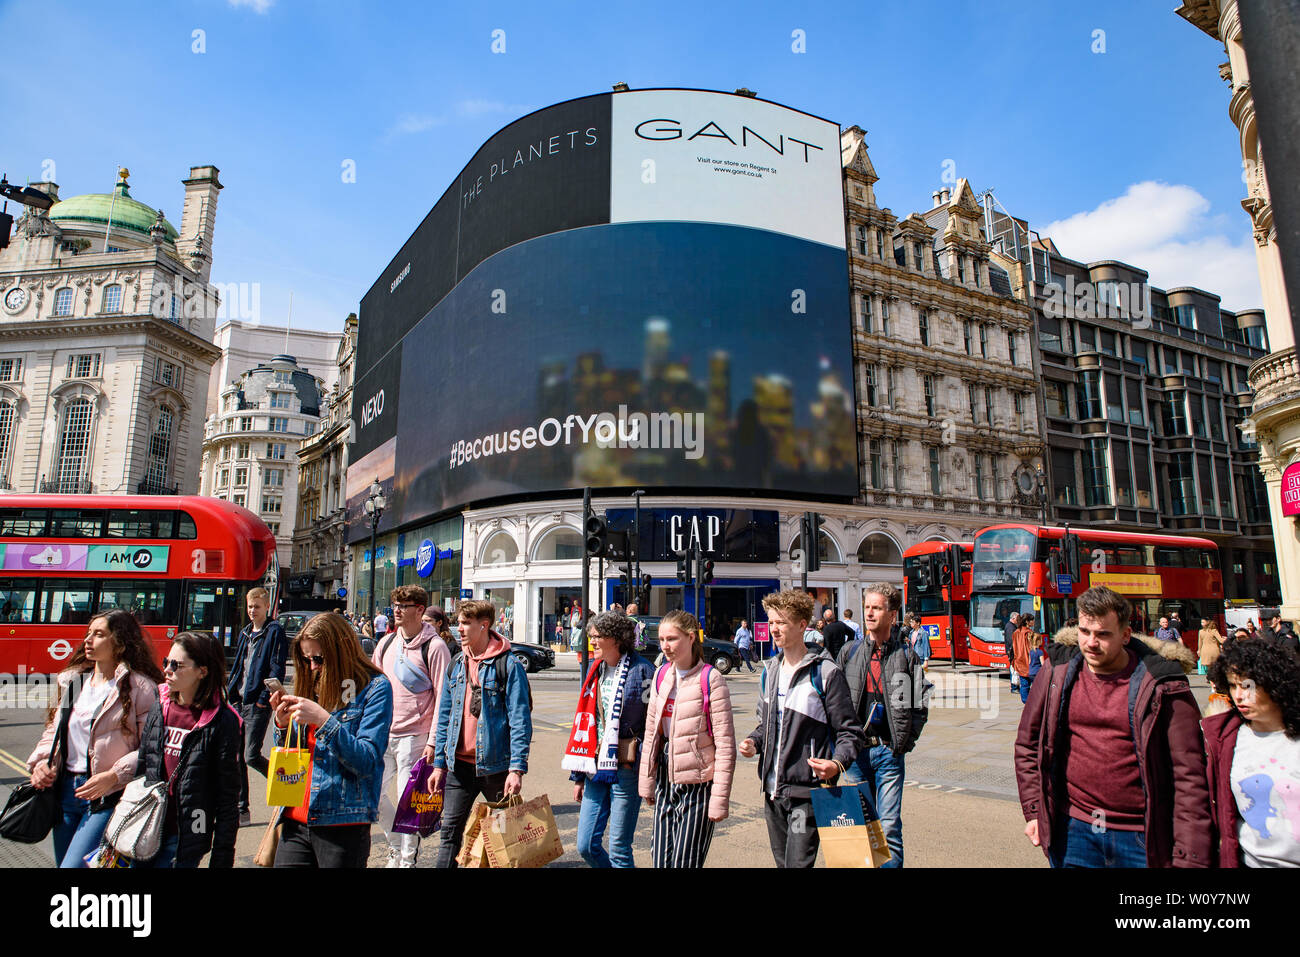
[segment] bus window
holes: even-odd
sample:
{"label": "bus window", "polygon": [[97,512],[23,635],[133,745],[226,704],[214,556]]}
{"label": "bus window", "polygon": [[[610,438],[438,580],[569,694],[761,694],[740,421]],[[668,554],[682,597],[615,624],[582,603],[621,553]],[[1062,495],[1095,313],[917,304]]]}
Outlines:
{"label": "bus window", "polygon": [[1189,549],[1186,558],[1186,566],[1190,568],[1211,569],[1219,569],[1219,563],[1217,550],[1205,549]]}
{"label": "bus window", "polygon": [[1140,547],[1134,547],[1124,546],[1116,549],[1116,563],[1123,566],[1146,566],[1145,550]]}
{"label": "bus window", "polygon": [[0,512],[0,537],[38,537],[44,535],[48,513],[45,509],[5,509]]}
{"label": "bus window", "polygon": [[172,528],[174,512],[153,510],[118,509],[109,511],[105,535],[110,538],[141,539],[170,538],[172,534]]}
{"label": "bus window", "polygon": [[37,591],[36,585],[10,580],[0,582],[0,620],[6,623],[32,623],[35,618]]}
{"label": "bus window", "polygon": [[1155,553],[1155,563],[1160,566],[1175,568],[1180,568],[1185,567],[1184,562],[1184,553],[1186,550],[1180,548],[1166,547],[1161,546],[1156,548]]}
{"label": "bus window", "polygon": [[177,527],[174,537],[183,540],[192,540],[197,538],[197,532],[194,520],[188,513],[181,511],[177,513]]}
{"label": "bus window", "polygon": [[192,582],[188,585],[181,625],[182,630],[193,630],[215,632],[219,625],[219,607],[216,593],[219,586]]}
{"label": "bus window", "polygon": [[46,581],[43,588],[44,602],[43,600],[44,613],[41,620],[45,623],[78,624],[85,624],[90,621],[92,592],[88,582],[54,581]]}
{"label": "bus window", "polygon": [[98,509],[53,509],[51,517],[51,529],[50,533],[51,537],[82,538],[97,538],[101,536],[104,512]]}
{"label": "bus window", "polygon": [[176,621],[179,601],[179,583],[159,581],[128,581],[115,580],[100,582],[99,597],[95,612],[102,612],[114,608],[118,608],[130,611],[142,625],[170,624]]}

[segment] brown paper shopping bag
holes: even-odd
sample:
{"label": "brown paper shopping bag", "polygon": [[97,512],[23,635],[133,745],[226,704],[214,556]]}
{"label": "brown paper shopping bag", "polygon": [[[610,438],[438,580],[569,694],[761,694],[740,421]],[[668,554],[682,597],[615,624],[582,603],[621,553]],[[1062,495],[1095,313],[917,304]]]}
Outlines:
{"label": "brown paper shopping bag", "polygon": [[828,868],[877,868],[891,858],[880,820],[868,816],[869,799],[864,799],[862,792],[866,785],[813,788],[810,793],[818,831],[819,841]]}
{"label": "brown paper shopping bag", "polygon": [[488,866],[482,831],[482,823],[489,809],[487,802],[479,801],[472,809],[463,831],[461,847],[456,859],[458,866],[462,868],[480,868]]}
{"label": "brown paper shopping bag", "polygon": [[495,868],[540,868],[557,859],[564,853],[558,830],[548,797],[544,794],[525,802],[517,798],[506,808],[490,811],[482,826],[489,866]]}

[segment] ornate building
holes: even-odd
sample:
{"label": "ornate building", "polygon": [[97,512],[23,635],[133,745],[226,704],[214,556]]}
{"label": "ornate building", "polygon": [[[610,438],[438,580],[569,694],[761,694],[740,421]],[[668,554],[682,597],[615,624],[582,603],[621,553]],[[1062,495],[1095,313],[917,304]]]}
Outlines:
{"label": "ornate building", "polygon": [[1033,327],[1031,311],[1013,297],[1007,272],[989,260],[990,246],[981,229],[981,211],[966,180],[932,195],[932,208],[899,221],[890,210],[878,207],[873,189],[877,180],[860,127],[851,127],[841,135],[849,234],[862,500],[869,520],[882,519],[901,550],[927,538],[964,539],[983,526],[1000,521],[1035,520],[1040,513],[1035,471],[1043,462],[1043,439],[1035,396],[1037,370],[1030,338]]}
{"label": "ornate building", "polygon": [[349,580],[347,565],[350,554],[345,545],[346,476],[351,429],[352,396],[358,321],[354,313],[346,318],[335,361],[339,376],[322,403],[318,432],[303,439],[298,450],[297,511],[292,540],[292,560],[288,590],[291,602],[296,595],[332,599]]}
{"label": "ornate building", "polygon": [[1042,403],[1049,454],[1044,479],[1052,521],[1154,533],[1176,532],[1211,538],[1219,543],[1225,598],[1276,601],[1276,566],[1256,445],[1240,428],[1253,400],[1246,369],[1267,351],[1262,310],[1228,311],[1214,293],[1188,286],[1165,290],[1151,286],[1145,270],[1119,261],[1076,262],[1063,255],[1050,238],[1036,236],[1025,221],[993,211],[991,195],[986,200],[987,231],[994,237],[994,259],[1008,269],[1016,295],[1034,306],[1036,359],[1041,375],[1035,400]]}
{"label": "ornate building", "polygon": [[1228,62],[1219,65],[1219,73],[1231,89],[1227,114],[1238,129],[1248,194],[1241,204],[1252,220],[1271,353],[1256,360],[1249,368],[1249,382],[1255,398],[1244,431],[1252,432],[1259,447],[1259,465],[1266,487],[1283,601],[1283,617],[1292,620],[1300,619],[1300,541],[1295,518],[1282,515],[1281,484],[1283,470],[1300,459],[1300,375],[1287,292],[1284,284],[1277,235],[1256,122],[1255,110],[1236,0],[1187,0],[1176,13],[1225,46]]}
{"label": "ornate building", "polygon": [[202,166],[189,170],[179,231],[158,211],[131,197],[125,168],[110,194],[83,194],[59,201],[57,183],[33,184],[56,201],[48,211],[29,208],[17,223],[12,243],[0,255],[0,489],[72,493],[192,493],[198,489],[201,434],[210,371],[220,352],[211,344],[221,296],[209,281],[217,196],[221,188],[216,167]]}
{"label": "ornate building", "polygon": [[298,470],[296,460],[299,441],[318,431],[324,379],[300,367],[293,356],[277,355],[243,374],[220,392],[219,411],[208,417],[202,451],[201,494],[232,501],[260,515],[276,537],[280,568],[289,567],[297,506]]}

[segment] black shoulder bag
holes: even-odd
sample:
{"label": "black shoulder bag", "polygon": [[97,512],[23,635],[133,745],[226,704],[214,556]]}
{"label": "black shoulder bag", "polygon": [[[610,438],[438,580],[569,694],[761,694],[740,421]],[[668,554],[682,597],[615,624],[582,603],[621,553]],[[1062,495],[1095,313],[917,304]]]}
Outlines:
{"label": "black shoulder bag", "polygon": [[20,843],[35,844],[44,840],[53,828],[59,811],[59,787],[65,759],[63,754],[75,697],[73,684],[78,683],[75,676],[67,689],[59,720],[59,725],[52,743],[46,766],[53,767],[57,755],[59,762],[59,773],[52,785],[43,789],[37,789],[28,781],[14,788],[0,816],[0,837]]}

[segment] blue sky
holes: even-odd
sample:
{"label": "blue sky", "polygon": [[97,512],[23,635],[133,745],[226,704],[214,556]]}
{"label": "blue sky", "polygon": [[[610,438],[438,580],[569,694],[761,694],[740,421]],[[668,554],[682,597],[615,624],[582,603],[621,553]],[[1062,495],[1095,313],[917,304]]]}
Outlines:
{"label": "blue sky", "polygon": [[[523,113],[626,81],[634,88],[674,86],[729,90],[745,85],[763,97],[867,130],[879,201],[901,217],[929,206],[947,161],[979,190],[992,185],[1001,203],[1078,260],[1121,259],[1150,270],[1157,286],[1196,285],[1221,294],[1228,309],[1260,304],[1236,132],[1227,115],[1228,87],[1217,76],[1224,49],[1174,13],[1178,0],[1060,3],[871,0],[865,4],[535,3],[451,4],[197,0],[103,3],[11,0],[0,3],[0,35],[7,41],[5,134],[0,139],[0,168],[15,182],[43,179],[51,168],[63,196],[110,190],[118,164],[130,167],[132,195],[180,222],[184,178],[191,165],[216,164],[223,183],[215,234],[214,281],[261,283],[261,321],[282,324],[293,292],[293,325],[335,330],[483,140]],[[492,53],[493,30],[505,31],[505,53]],[[806,53],[792,52],[794,30],[804,31]],[[343,182],[346,162],[355,162],[355,182]]]}

